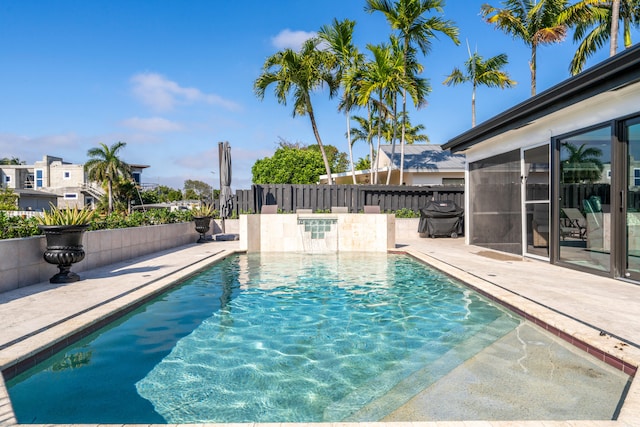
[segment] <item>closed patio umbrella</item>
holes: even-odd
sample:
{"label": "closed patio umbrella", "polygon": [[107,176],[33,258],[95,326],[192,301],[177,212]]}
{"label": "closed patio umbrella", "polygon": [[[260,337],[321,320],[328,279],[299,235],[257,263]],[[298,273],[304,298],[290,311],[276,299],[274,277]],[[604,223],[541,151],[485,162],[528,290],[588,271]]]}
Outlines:
{"label": "closed patio umbrella", "polygon": [[219,143],[220,178],[220,184],[221,188],[220,195],[220,214],[221,218],[222,232],[225,233],[225,219],[230,217],[232,215],[233,207],[233,196],[230,185],[231,185],[232,174],[231,157],[231,149],[228,141]]}

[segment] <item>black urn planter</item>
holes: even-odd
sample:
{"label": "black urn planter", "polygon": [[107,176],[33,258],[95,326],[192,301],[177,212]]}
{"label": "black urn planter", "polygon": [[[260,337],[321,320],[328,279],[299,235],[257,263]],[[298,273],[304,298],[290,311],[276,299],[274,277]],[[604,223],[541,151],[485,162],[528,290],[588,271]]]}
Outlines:
{"label": "black urn planter", "polygon": [[82,243],[83,234],[89,226],[89,224],[82,225],[38,225],[39,229],[42,230],[46,237],[47,247],[43,255],[45,261],[58,266],[59,272],[50,278],[49,282],[58,284],[75,282],[80,280],[80,276],[70,270],[72,264],[82,261],[85,257],[85,253]]}
{"label": "black urn planter", "polygon": [[200,235],[199,240],[198,238],[197,243],[202,243],[207,242],[206,233],[210,229],[210,225],[212,217],[210,216],[206,216],[204,217],[194,217],[195,225],[195,229]]}

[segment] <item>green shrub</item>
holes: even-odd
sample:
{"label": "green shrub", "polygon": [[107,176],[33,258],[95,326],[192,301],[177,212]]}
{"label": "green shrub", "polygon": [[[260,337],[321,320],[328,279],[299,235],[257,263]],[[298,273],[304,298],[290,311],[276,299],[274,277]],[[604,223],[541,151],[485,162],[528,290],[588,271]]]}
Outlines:
{"label": "green shrub", "polygon": [[420,214],[408,208],[402,208],[398,210],[394,211],[396,218],[416,218],[420,216]]}

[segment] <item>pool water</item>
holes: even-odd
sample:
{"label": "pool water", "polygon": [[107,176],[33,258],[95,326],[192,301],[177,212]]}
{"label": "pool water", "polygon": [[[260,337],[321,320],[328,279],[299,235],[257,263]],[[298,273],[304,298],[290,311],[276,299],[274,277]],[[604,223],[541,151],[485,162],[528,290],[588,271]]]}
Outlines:
{"label": "pool water", "polygon": [[[425,388],[521,325],[521,320],[444,275],[405,255],[343,253],[335,254],[243,254],[226,259],[130,314],[6,383],[19,423],[146,423],[257,422],[319,422],[354,420],[355,414],[367,413],[367,420],[380,420]],[[420,381],[407,381],[419,373]],[[394,389],[393,399],[384,398]]]}

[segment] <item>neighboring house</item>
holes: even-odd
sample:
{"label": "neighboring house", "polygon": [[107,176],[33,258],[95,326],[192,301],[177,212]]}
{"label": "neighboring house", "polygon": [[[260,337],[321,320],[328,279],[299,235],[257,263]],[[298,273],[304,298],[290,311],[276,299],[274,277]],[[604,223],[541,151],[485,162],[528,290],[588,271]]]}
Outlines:
{"label": "neighboring house", "polygon": [[484,122],[447,142],[443,147],[453,152],[466,154],[467,163],[465,179],[465,236],[467,243],[549,261],[556,264],[610,277],[640,281],[640,166],[635,159],[640,159],[640,45],[636,45]]}
{"label": "neighboring house", "polygon": [[[453,154],[448,150],[443,150],[441,145],[427,144],[413,144],[405,146],[403,185],[460,185],[464,184],[465,158],[464,154]],[[399,186],[401,154],[399,145],[396,145],[392,165],[391,160],[392,145],[382,145],[380,154],[378,176],[378,184],[385,184],[390,169],[391,177],[390,184]],[[350,171],[338,174],[331,174],[336,184],[353,184],[353,179]],[[358,184],[370,184],[371,170],[356,171],[356,179]],[[327,184],[327,176],[323,174],[320,178],[320,184]]]}
{"label": "neighboring house", "polygon": [[[81,208],[85,206],[93,206],[95,201],[105,194],[100,184],[88,181],[83,165],[66,162],[60,157],[45,155],[41,161],[37,161],[32,165],[0,165],[0,181],[3,187],[10,188],[20,195],[19,208],[26,210],[42,210],[48,207],[50,202],[59,207],[74,206]],[[131,165],[133,178],[139,185],[142,171],[147,165]]]}

